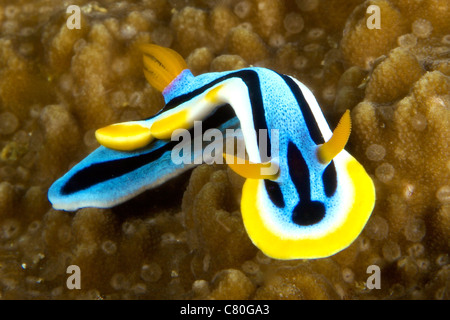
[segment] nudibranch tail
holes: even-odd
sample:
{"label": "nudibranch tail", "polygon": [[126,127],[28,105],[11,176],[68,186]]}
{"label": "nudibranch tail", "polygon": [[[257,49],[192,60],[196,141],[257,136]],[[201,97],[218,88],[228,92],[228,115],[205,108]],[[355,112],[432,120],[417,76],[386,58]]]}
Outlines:
{"label": "nudibranch tail", "polygon": [[143,58],[144,66],[144,74],[148,82],[155,88],[161,92],[175,79],[181,74],[183,70],[187,69],[187,65],[185,61],[178,53],[171,49],[162,47],[152,44],[145,44],[140,46],[140,47],[144,54]]}
{"label": "nudibranch tail", "polygon": [[95,135],[98,142],[102,145],[113,150],[126,151],[132,151],[143,147],[149,144],[154,139],[149,128],[137,122],[125,122],[110,125],[106,127],[96,130]]}
{"label": "nudibranch tail", "polygon": [[317,152],[318,157],[320,162],[325,164],[330,162],[333,158],[343,150],[348,141],[351,131],[351,121],[350,112],[348,109],[341,118],[338,124],[333,133],[332,137],[325,143],[319,146]]}

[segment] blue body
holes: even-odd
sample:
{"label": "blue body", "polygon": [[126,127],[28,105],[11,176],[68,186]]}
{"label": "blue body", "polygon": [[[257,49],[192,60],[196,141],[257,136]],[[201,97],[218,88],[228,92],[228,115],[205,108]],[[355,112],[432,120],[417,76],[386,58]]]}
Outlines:
{"label": "blue body", "polygon": [[[204,105],[208,113],[201,116],[213,121],[223,133],[227,128],[241,127],[248,153],[258,142],[254,135],[262,129],[269,130],[269,145],[278,145],[277,153],[272,153],[270,159],[263,159],[262,153],[257,155],[261,162],[274,161],[278,164],[279,173],[276,179],[247,179],[243,191],[241,209],[246,228],[254,243],[270,256],[282,259],[323,257],[333,254],[349,245],[360,233],[371,213],[375,198],[373,183],[360,164],[344,150],[326,164],[318,160],[317,148],[330,138],[332,134],[311,91],[295,79],[264,68],[248,68],[243,70],[215,73],[208,73],[194,77],[189,70],[185,70],[163,90],[166,105],[157,115],[142,122],[152,123],[183,110],[195,110]],[[83,207],[111,207],[127,200],[148,189],[156,187],[173,177],[194,166],[196,154],[192,155],[192,164],[175,164],[170,160],[174,141],[156,140],[145,147],[131,152],[122,152],[100,147],[92,153],[51,186],[48,196],[55,209],[74,210]],[[234,112],[230,118],[221,118],[219,111],[228,105]],[[217,98],[217,105],[210,109],[208,92]],[[278,130],[278,144],[274,143],[271,130]]]}
{"label": "blue body", "polygon": [[[274,208],[279,214],[279,220],[287,220],[300,197],[296,191],[294,184],[290,178],[286,154],[288,143],[292,142],[301,152],[310,171],[311,196],[316,200],[325,203],[328,211],[334,206],[334,201],[324,195],[322,176],[325,166],[318,162],[315,153],[316,143],[312,140],[309,130],[295,96],[282,77],[276,72],[262,68],[249,68],[238,71],[242,73],[247,71],[256,73],[260,82],[264,113],[268,129],[279,129],[279,158],[280,176],[278,180],[286,205],[282,210]],[[51,202],[58,207],[74,210],[85,206],[110,207],[126,200],[147,189],[155,187],[184,171],[196,165],[176,164],[172,163],[169,150],[163,153],[156,161],[150,162],[128,173],[92,185],[75,193],[63,194],[62,188],[73,175],[94,164],[100,164],[150,153],[166,145],[169,141],[157,140],[145,148],[130,152],[115,151],[101,146],[82,161],[75,166],[65,175],[53,184],[48,195]],[[213,82],[236,73],[236,71],[203,74],[195,77],[186,69],[163,93],[167,104],[176,98],[188,94]],[[238,119],[231,120],[218,127],[222,130],[234,126]],[[164,109],[156,116],[164,113]]]}

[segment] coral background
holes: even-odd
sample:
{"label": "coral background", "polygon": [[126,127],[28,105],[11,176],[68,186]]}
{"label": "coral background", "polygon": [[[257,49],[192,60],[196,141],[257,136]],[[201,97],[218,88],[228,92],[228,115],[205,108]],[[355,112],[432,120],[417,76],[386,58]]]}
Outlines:
{"label": "coral background", "polygon": [[[66,5],[63,1],[43,0],[19,0],[0,5],[0,299],[441,299],[449,299],[450,195],[450,6],[449,0],[330,0],[275,1],[271,0],[199,0],[95,1],[74,0],[69,3],[82,7],[81,30],[71,30],[66,27]],[[316,260],[274,261],[256,249],[246,235],[239,210],[240,193],[243,181],[225,166],[201,166],[162,187],[112,209],[83,209],[73,213],[52,210],[46,195],[51,183],[98,146],[94,136],[95,129],[112,123],[149,117],[163,107],[162,95],[145,82],[139,44],[149,42],[171,47],[183,55],[194,74],[243,68],[251,65],[267,67],[296,77],[313,90],[332,128],[346,109],[352,109],[353,130],[347,150],[363,164],[376,183],[377,201],[373,214],[361,235],[349,248],[329,258]],[[81,290],[68,290],[66,268],[73,263],[81,268]],[[367,267],[375,264],[381,268],[381,289],[366,288]],[[381,29],[368,29],[366,9],[370,4],[380,6]]]}

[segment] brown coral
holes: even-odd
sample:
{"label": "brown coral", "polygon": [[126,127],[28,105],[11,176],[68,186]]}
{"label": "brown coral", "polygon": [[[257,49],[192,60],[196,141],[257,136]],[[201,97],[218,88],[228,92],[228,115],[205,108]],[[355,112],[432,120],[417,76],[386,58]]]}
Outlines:
{"label": "brown coral", "polygon": [[[346,25],[341,43],[343,55],[348,62],[366,69],[370,68],[370,64],[377,58],[382,55],[387,53],[396,46],[396,42],[398,37],[406,32],[407,28],[401,12],[392,4],[386,0],[378,0],[374,1],[369,1],[357,7],[350,17]],[[382,13],[382,19],[380,29],[369,29],[367,26],[367,20],[369,16],[366,12],[368,5],[377,5]]]}
{"label": "brown coral", "polygon": [[[401,48],[398,48],[391,51],[388,58],[375,67],[366,88],[366,98],[371,101],[378,103],[388,103],[396,100],[406,95],[409,91],[413,83],[418,80],[423,73],[423,70],[415,56],[406,50]],[[392,69],[396,67],[396,74],[392,74]]]}
{"label": "brown coral", "polygon": [[[48,0],[0,6],[0,298],[105,299],[254,299],[449,299],[449,176],[450,30],[448,0],[418,1],[401,0],[341,1],[300,0],[296,1],[230,0],[217,4],[213,1],[100,1],[96,2],[78,1],[81,11],[81,30],[67,30],[65,8],[60,2]],[[150,42],[174,48],[184,56],[195,73],[238,69],[252,65],[265,66],[296,77],[310,87],[331,123],[347,109],[352,109],[353,131],[348,149],[366,168],[376,184],[377,202],[373,215],[360,237],[347,249],[330,258],[311,261],[275,261],[263,255],[247,238],[238,207],[243,180],[225,167],[202,166],[159,189],[112,209],[83,209],[73,214],[50,209],[46,194],[49,184],[97,146],[93,133],[96,128],[113,122],[144,118],[156,113],[163,105],[162,95],[145,83],[138,44]],[[68,290],[66,269],[72,263],[81,267],[82,290]],[[366,288],[367,267],[374,264],[381,268],[381,290]],[[381,10],[381,29],[367,29],[368,5],[378,5]]]}
{"label": "brown coral", "polygon": [[[237,203],[233,197],[232,186],[226,170],[215,171],[212,167],[204,165],[194,170],[190,183],[184,195],[182,208],[185,215],[185,225],[188,231],[188,244],[202,260],[201,268],[196,272],[200,275],[214,273],[223,268],[239,265],[254,256],[255,249],[245,232]],[[211,262],[204,262],[208,258]]]}

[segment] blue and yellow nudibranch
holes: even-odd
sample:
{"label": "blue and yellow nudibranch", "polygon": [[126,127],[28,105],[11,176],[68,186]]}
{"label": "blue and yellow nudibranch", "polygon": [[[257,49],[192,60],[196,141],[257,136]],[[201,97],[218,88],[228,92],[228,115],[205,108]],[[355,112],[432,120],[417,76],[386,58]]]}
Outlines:
{"label": "blue and yellow nudibranch", "polygon": [[[142,45],[145,77],[151,85],[162,92],[166,103],[161,111],[149,119],[116,124],[97,130],[96,137],[102,145],[51,186],[48,196],[54,208],[71,211],[83,207],[112,207],[127,200],[148,189],[155,188],[180,173],[191,168],[196,164],[176,164],[171,161],[171,152],[176,142],[169,140],[176,128],[192,129],[195,121],[203,121],[203,129],[240,127],[249,159],[242,165],[231,165],[232,169],[246,178],[242,191],[241,210],[245,228],[253,243],[268,256],[278,259],[310,259],[330,256],[348,247],[360,234],[371,214],[375,201],[375,190],[372,180],[358,161],[344,150],[351,130],[350,111],[344,114],[335,130],[331,131],[312,92],[296,79],[267,69],[254,67],[233,71],[205,74],[193,76],[182,57],[173,50],[150,44]],[[268,133],[268,145],[272,142],[271,129],[278,129],[278,156],[262,155],[259,150],[259,132],[265,129]],[[277,166],[276,175],[258,176],[258,170],[271,163]]]}

